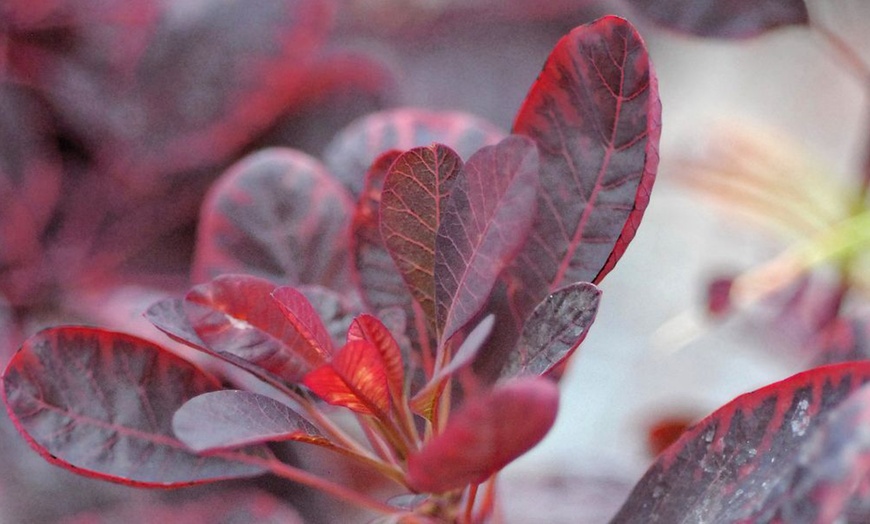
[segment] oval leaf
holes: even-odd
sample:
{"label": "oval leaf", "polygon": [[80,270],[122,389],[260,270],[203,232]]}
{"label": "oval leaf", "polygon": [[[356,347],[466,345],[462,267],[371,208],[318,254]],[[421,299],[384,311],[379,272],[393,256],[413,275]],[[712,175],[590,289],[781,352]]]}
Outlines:
{"label": "oval leaf", "polygon": [[391,166],[385,178],[380,203],[380,228],[383,241],[411,292],[423,310],[429,322],[434,326],[436,316],[435,287],[434,273],[436,236],[448,196],[454,181],[462,167],[462,161],[456,153],[446,146],[436,144],[426,147],[416,148],[400,155]]}
{"label": "oval leaf", "polygon": [[544,375],[565,360],[582,342],[595,319],[600,300],[601,292],[594,284],[582,282],[567,286],[548,296],[533,312],[526,322],[518,343],[501,375],[503,378],[529,374],[536,375]]}
{"label": "oval leaf", "polygon": [[332,362],[312,371],[304,377],[303,384],[329,404],[345,407],[359,413],[385,418],[390,410],[390,398],[386,367],[379,351],[374,345],[364,340],[355,340],[348,343],[336,354]]}
{"label": "oval leaf", "polygon": [[241,275],[224,275],[207,284],[196,286],[187,294],[184,303],[185,311],[192,327],[203,342],[214,352],[231,354],[253,363],[291,383],[297,382],[309,371],[325,363],[331,356],[320,347],[314,347],[302,336],[286,318],[271,296],[275,286],[270,282],[259,278]]}
{"label": "oval leaf", "polygon": [[261,474],[260,468],[215,457],[200,457],[191,453],[172,433],[171,418],[175,410],[193,397],[220,388],[219,382],[187,362],[149,342],[132,336],[86,327],[59,327],[45,330],[30,338],[15,355],[4,372],[3,393],[7,409],[17,428],[45,459],[75,472],[121,483],[155,487],[167,487]]}
{"label": "oval leaf", "polygon": [[176,437],[196,453],[235,448],[266,442],[291,440],[329,446],[328,438],[302,416],[284,404],[263,395],[243,391],[225,390],[202,394],[186,402],[173,416],[172,428]]}
{"label": "oval leaf", "polygon": [[461,158],[467,158],[483,146],[495,144],[506,136],[504,131],[481,118],[461,112],[434,111],[417,108],[398,108],[371,114],[354,121],[338,134],[326,149],[324,159],[331,172],[357,196],[363,189],[363,174],[383,152],[390,150],[404,151],[436,143],[444,144],[458,153]]}
{"label": "oval leaf", "polygon": [[409,481],[413,489],[419,492],[439,493],[483,482],[506,465],[533,447],[544,437],[554,423],[558,409],[559,393],[557,386],[547,379],[526,377],[498,386],[481,397],[470,399],[451,417],[443,432],[434,438],[408,459]]}
{"label": "oval leaf", "polygon": [[681,438],[661,455],[640,481],[613,521],[619,523],[675,522],[685,520],[719,522],[756,522],[754,515],[770,501],[782,497],[789,477],[800,462],[801,447],[812,438],[823,424],[826,416],[863,384],[870,382],[870,362],[855,362],[812,369],[737,398],[685,432]]}
{"label": "oval leaf", "polygon": [[675,0],[664,2],[653,0],[627,0],[636,11],[667,28],[703,37],[738,38],[752,37],[778,27],[790,25],[806,25],[810,22],[805,0],[741,0],[725,2],[718,0]]}
{"label": "oval leaf", "polygon": [[392,398],[395,402],[402,402],[405,396],[404,385],[404,378],[405,374],[402,356],[399,345],[386,326],[376,317],[364,314],[359,316],[351,323],[347,336],[347,341],[364,340],[372,344],[379,352],[384,363],[387,378]]}
{"label": "oval leaf", "polygon": [[280,287],[272,291],[271,295],[284,315],[308,345],[317,353],[323,355],[332,355],[332,339],[318,313],[303,293],[291,287]]}
{"label": "oval leaf", "polygon": [[518,114],[514,126],[515,133],[529,136],[537,142],[540,150],[540,184],[538,214],[527,243],[509,270],[516,289],[514,308],[523,318],[546,296],[566,283],[581,281],[597,283],[612,269],[633,237],[647,205],[657,168],[661,110],[655,77],[643,40],[627,21],[611,16],[573,30],[558,42]]}
{"label": "oval leaf", "polygon": [[439,223],[435,243],[435,294],[438,324],[442,345],[472,318],[485,305],[498,276],[525,241],[534,216],[538,186],[538,155],[536,145],[529,138],[512,136],[495,145],[484,147],[472,156],[462,169],[461,174],[453,184]]}
{"label": "oval leaf", "polygon": [[230,168],[212,188],[203,204],[192,273],[193,280],[200,283],[225,273],[247,273],[288,285],[321,284],[338,289],[347,283],[347,253],[345,237],[351,214],[351,200],[343,187],[333,179],[318,161],[298,151],[277,148],[264,150],[246,157]]}

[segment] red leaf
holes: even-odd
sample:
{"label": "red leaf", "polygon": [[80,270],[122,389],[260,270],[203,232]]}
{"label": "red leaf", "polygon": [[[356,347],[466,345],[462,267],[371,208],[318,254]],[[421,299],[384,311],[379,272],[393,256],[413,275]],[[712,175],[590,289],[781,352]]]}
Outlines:
{"label": "red leaf", "polygon": [[196,286],[187,295],[184,305],[190,323],[196,333],[209,349],[217,353],[229,353],[259,366],[291,383],[297,382],[309,371],[323,364],[330,358],[330,354],[325,348],[312,346],[294,327],[286,318],[271,296],[275,286],[268,281],[254,277],[239,275],[224,275],[207,284]]}
{"label": "red leaf", "polygon": [[317,353],[323,355],[331,355],[333,351],[331,336],[322,322],[318,313],[305,296],[299,291],[291,287],[280,287],[272,291],[271,295],[286,318],[310,347]]}
{"label": "red leaf", "polygon": [[581,281],[598,283],[614,266],[633,237],[647,205],[658,163],[658,146],[660,131],[660,107],[656,80],[642,39],[627,21],[611,16],[577,28],[558,42],[519,112],[513,132],[529,136],[537,142],[540,150],[541,184],[537,218],[527,243],[510,270],[515,294],[515,308],[523,317],[549,293],[566,283]]}
{"label": "red leaf", "polygon": [[[801,461],[801,448],[817,435],[825,435],[824,422],[829,415],[863,384],[870,382],[870,362],[854,362],[812,369],[737,398],[685,432],[679,440],[662,454],[645,475],[615,518],[613,523],[636,522],[666,522],[683,520],[689,516],[696,521],[737,522],[771,521],[758,513],[769,503],[784,499],[794,501],[800,494],[785,492],[786,486],[781,480],[789,478]],[[837,439],[849,440],[848,436],[838,435]]]}
{"label": "red leaf", "polygon": [[332,361],[309,373],[304,378],[303,384],[329,404],[345,407],[359,413],[382,417],[386,417],[390,410],[390,396],[387,378],[387,369],[379,351],[373,344],[363,340],[355,340],[348,343],[337,353]]}
{"label": "red leaf", "polygon": [[399,345],[385,325],[376,317],[364,314],[359,316],[353,320],[348,331],[347,338],[348,342],[359,340],[367,341],[376,347],[383,361],[392,398],[396,402],[401,402],[405,396],[404,383],[405,374],[402,356]]}
{"label": "red leaf", "polygon": [[504,138],[505,133],[492,124],[478,117],[460,112],[432,111],[415,108],[398,108],[371,114],[356,120],[339,133],[325,150],[324,159],[331,172],[355,194],[360,194],[364,182],[360,175],[365,172],[383,152],[391,150],[405,151],[435,143],[445,144],[458,153],[461,158],[467,158],[483,146],[494,144]]}
{"label": "red leaf", "polygon": [[538,184],[538,154],[534,143],[525,137],[511,136],[497,145],[484,147],[469,159],[454,183],[440,217],[435,244],[435,294],[437,317],[441,343],[445,343],[483,308],[500,273],[524,243],[534,217]]}
{"label": "red leaf", "polygon": [[261,474],[260,468],[221,459],[194,456],[171,433],[171,414],[187,400],[220,387],[216,380],[185,361],[149,342],[132,336],[85,327],[62,327],[45,330],[30,338],[15,355],[4,372],[3,393],[8,412],[20,432],[46,460],[81,474],[121,483],[158,487],[167,487]]}
{"label": "red leaf", "polygon": [[548,380],[537,378],[523,378],[498,386],[484,396],[470,400],[452,415],[444,430],[408,459],[409,482],[416,491],[438,493],[481,483],[512,461],[536,445],[547,433],[555,420],[558,408],[559,393],[557,386]]}
{"label": "red leaf", "polygon": [[226,390],[202,394],[188,401],[175,412],[172,422],[172,429],[177,438],[197,453],[235,448],[267,442],[293,440],[330,447],[331,443],[324,434],[302,416],[287,406],[269,397],[244,391]]}
{"label": "red leaf", "polygon": [[582,342],[595,319],[602,291],[590,283],[581,282],[564,287],[550,295],[537,306],[525,324],[521,337],[514,351],[510,354],[507,365],[501,373],[502,378],[528,374],[543,375],[548,373],[570,356]]}
{"label": "red leaf", "polygon": [[339,288],[345,284],[347,267],[345,235],[350,217],[351,203],[344,189],[329,175],[318,161],[300,152],[288,149],[268,149],[246,157],[228,170],[210,191],[203,206],[192,275],[194,280],[201,282],[223,273],[244,272],[289,285],[321,284]]}
{"label": "red leaf", "polygon": [[672,0],[666,3],[654,0],[627,0],[636,11],[667,28],[703,37],[744,38],[755,36],[772,29],[789,25],[808,25],[809,17],[805,0],[734,0],[726,2],[719,0]]}
{"label": "red leaf", "polygon": [[434,327],[436,316],[435,285],[434,274],[436,236],[449,192],[457,175],[462,167],[462,161],[456,153],[446,146],[437,144],[427,147],[416,148],[400,155],[390,167],[384,181],[380,204],[380,228],[383,241],[411,292]]}

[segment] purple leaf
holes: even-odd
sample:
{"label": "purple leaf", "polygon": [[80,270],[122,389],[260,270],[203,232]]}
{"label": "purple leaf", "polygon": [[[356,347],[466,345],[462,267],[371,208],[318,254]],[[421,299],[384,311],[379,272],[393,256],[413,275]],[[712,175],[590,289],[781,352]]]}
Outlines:
{"label": "purple leaf", "polygon": [[212,352],[219,353],[228,353],[248,361],[280,377],[290,383],[298,382],[306,373],[326,362],[332,356],[321,348],[311,346],[286,318],[271,296],[275,286],[268,281],[254,277],[239,275],[224,275],[207,284],[196,286],[188,294],[184,302],[184,308],[191,325],[199,337]]}
{"label": "purple leaf", "polygon": [[436,236],[448,196],[454,181],[462,166],[462,161],[456,153],[446,146],[437,144],[427,147],[416,148],[402,154],[393,162],[384,181],[380,204],[380,228],[383,241],[411,292],[434,327],[436,315],[435,284],[434,276]]}
{"label": "purple leaf", "polygon": [[558,408],[559,394],[557,386],[547,379],[526,377],[496,387],[483,396],[470,399],[451,417],[443,432],[436,436],[408,459],[409,481],[413,489],[419,492],[439,493],[483,482],[506,465],[536,445],[547,433],[555,420]]}
{"label": "purple leaf", "polygon": [[524,243],[534,216],[538,186],[538,154],[534,143],[526,137],[512,136],[495,145],[484,147],[470,158],[453,184],[440,217],[435,244],[435,295],[438,325],[442,344],[448,340],[483,308],[500,273]]}
{"label": "purple leaf", "polygon": [[347,330],[356,315],[360,314],[362,307],[357,296],[344,290],[344,294],[316,285],[306,285],[296,288],[303,294],[314,309],[317,315],[322,322],[331,339],[333,347],[337,347],[344,343]]}
{"label": "purple leaf", "polygon": [[543,375],[548,373],[567,358],[578,347],[585,337],[596,316],[601,294],[600,290],[591,283],[579,282],[556,291],[539,304],[526,322],[516,349],[511,354],[507,366],[502,372],[501,377],[510,377],[527,374]]}
{"label": "purple leaf", "polygon": [[615,518],[613,523],[682,521],[687,518],[695,521],[738,522],[770,521],[758,513],[770,504],[796,503],[800,493],[787,493],[788,481],[801,461],[801,450],[817,437],[823,443],[835,433],[825,435],[826,418],[854,392],[870,380],[870,362],[855,362],[812,369],[737,398],[691,428],[660,456],[647,472]]}
{"label": "purple leaf", "polygon": [[492,124],[478,117],[460,112],[435,111],[413,108],[399,108],[368,115],[352,123],[339,133],[328,147],[324,154],[325,162],[332,173],[356,195],[362,191],[364,181],[362,176],[382,153],[389,150],[405,151],[435,143],[445,144],[458,153],[461,158],[467,158],[483,146],[495,144],[505,137],[505,133]]}
{"label": "purple leaf", "polygon": [[224,273],[248,273],[288,285],[319,284],[340,288],[347,283],[347,251],[345,237],[350,218],[352,204],[344,188],[329,175],[318,161],[298,151],[277,148],[264,150],[247,157],[230,168],[209,192],[203,207],[192,274],[194,281],[201,282]]}
{"label": "purple leaf", "polygon": [[517,116],[513,132],[533,138],[539,146],[541,170],[538,215],[527,243],[510,269],[509,280],[514,291],[514,308],[523,318],[547,295],[566,283],[581,281],[597,283],[612,269],[633,237],[647,205],[658,163],[658,146],[660,131],[660,107],[655,76],[642,39],[627,21],[611,16],[577,28],[558,42]]}
{"label": "purple leaf", "polygon": [[202,394],[186,402],[173,416],[172,426],[175,436],[191,449],[198,453],[235,448],[267,442],[292,440],[330,446],[327,437],[302,416],[289,407],[269,397],[244,391],[226,390]]}
{"label": "purple leaf", "polygon": [[788,25],[808,25],[809,17],[805,0],[673,0],[666,2],[651,0],[627,0],[635,11],[670,29],[704,37],[735,38],[745,38],[755,36],[769,30]]}
{"label": "purple leaf", "polygon": [[171,432],[171,414],[186,401],[200,394],[218,389],[220,385],[215,379],[187,362],[149,342],[132,336],[85,327],[62,327],[45,330],[30,338],[15,355],[4,372],[3,393],[8,412],[20,432],[46,460],[81,474],[121,483],[154,487],[166,487],[256,475],[262,472],[259,468],[214,457],[199,457],[190,453]]}
{"label": "purple leaf", "polygon": [[193,348],[208,352],[210,351],[199,337],[189,320],[185,308],[184,299],[167,298],[152,304],[146,311],[144,315],[152,324],[174,340]]}

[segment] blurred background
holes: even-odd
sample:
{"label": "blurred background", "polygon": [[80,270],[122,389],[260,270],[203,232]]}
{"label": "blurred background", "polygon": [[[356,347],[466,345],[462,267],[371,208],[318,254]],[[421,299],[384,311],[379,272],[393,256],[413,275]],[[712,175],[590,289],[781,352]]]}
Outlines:
{"label": "blurred background", "polygon": [[[775,205],[751,214],[751,201],[723,198],[721,186],[697,182],[701,176],[739,177],[753,171],[772,176],[761,189],[798,209],[785,225],[813,212],[806,193],[853,194],[860,180],[868,141],[867,80],[825,31],[833,33],[870,63],[870,5],[861,0],[807,1],[813,26],[783,27],[744,41],[702,38],[662,28],[622,1],[554,0],[544,6],[529,0],[317,0],[244,2],[229,0],[6,0],[0,11],[0,359],[4,363],[26,337],[45,325],[76,322],[132,331],[161,341],[159,333],[138,318],[155,298],[186,290],[198,207],[209,184],[233,161],[260,147],[283,144],[320,157],[334,135],[355,118],[375,110],[403,106],[468,112],[506,130],[555,42],[574,27],[611,12],[628,18],[645,38],[658,75],[663,111],[661,163],[650,206],[632,246],[606,281],[599,317],[562,382],[563,398],[556,427],[540,446],[507,469],[502,485],[508,522],[606,522],[651,461],[650,431],[669,421],[679,426],[702,417],[739,394],[782,378],[815,362],[815,305],[833,284],[825,275],[793,282],[804,295],[748,300],[726,314],[710,315],[712,281],[733,279],[776,258],[798,237],[762,219]],[[186,493],[156,494],[91,481],[46,464],[20,439],[4,413],[0,418],[0,524],[54,522],[95,511],[146,503],[154,495],[181,501]],[[291,494],[308,521],[329,522],[306,494]]]}

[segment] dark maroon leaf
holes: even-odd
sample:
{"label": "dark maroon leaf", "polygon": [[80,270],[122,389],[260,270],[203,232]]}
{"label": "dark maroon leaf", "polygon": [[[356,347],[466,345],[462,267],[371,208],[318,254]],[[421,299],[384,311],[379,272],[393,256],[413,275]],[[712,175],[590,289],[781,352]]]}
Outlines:
{"label": "dark maroon leaf", "polygon": [[633,237],[647,205],[658,163],[658,146],[660,131],[660,107],[655,76],[642,39],[627,21],[611,16],[573,30],[556,45],[518,114],[513,132],[532,137],[540,148],[541,184],[537,218],[525,247],[510,270],[515,308],[524,317],[547,295],[566,283],[581,281],[597,283],[612,269]]}
{"label": "dark maroon leaf", "polygon": [[331,172],[357,196],[362,191],[364,183],[363,176],[378,157],[385,151],[394,150],[404,151],[436,143],[444,144],[458,153],[461,158],[467,158],[483,146],[495,144],[505,137],[505,133],[492,124],[478,117],[459,112],[435,111],[413,108],[399,108],[368,115],[352,123],[339,133],[325,151],[324,159]]}
{"label": "dark maroon leaf", "polygon": [[382,239],[412,294],[423,310],[428,321],[434,325],[436,316],[435,281],[434,277],[436,236],[450,190],[462,167],[462,160],[456,153],[446,146],[435,144],[427,147],[415,148],[400,155],[390,167],[384,181],[380,202],[380,227]]}
{"label": "dark maroon leaf", "polygon": [[819,365],[870,359],[870,325],[864,320],[860,318],[846,318],[838,317],[828,324],[811,343],[811,350],[815,353],[814,364]]}
{"label": "dark maroon leaf", "polygon": [[271,295],[286,318],[308,345],[317,353],[323,355],[331,355],[333,351],[332,340],[330,335],[320,318],[318,312],[310,303],[304,294],[292,287],[284,286],[273,290]]}
{"label": "dark maroon leaf", "polygon": [[251,155],[230,168],[211,190],[203,206],[193,270],[193,281],[201,282],[223,273],[244,272],[289,285],[318,284],[339,288],[346,284],[347,258],[345,239],[352,205],[346,192],[324,169],[318,161],[300,152],[288,149],[269,149]]}
{"label": "dark maroon leaf", "polygon": [[738,38],[747,38],[781,26],[809,24],[809,17],[805,0],[673,0],[666,2],[651,0],[626,0],[636,11],[667,28],[703,37]]}
{"label": "dark maroon leaf", "polygon": [[53,130],[50,125],[50,115],[32,92],[22,86],[4,82],[0,86],[0,203],[0,293],[14,304],[26,304],[34,300],[39,279],[46,276],[41,274],[43,250],[43,233],[51,218],[60,195],[62,173],[59,153],[52,139]]}
{"label": "dark maroon leaf", "polygon": [[97,512],[91,511],[62,519],[59,524],[152,524],[156,522],[187,524],[303,524],[303,520],[298,513],[283,501],[265,492],[249,490],[231,490],[179,502],[171,502],[159,503],[152,500],[132,500],[118,508]]}
{"label": "dark maroon leaf", "polygon": [[78,473],[127,484],[163,487],[256,475],[262,472],[260,468],[215,457],[210,458],[194,456],[171,433],[171,415],[182,404],[197,395],[218,389],[220,385],[214,378],[152,343],[132,336],[85,327],[62,327],[45,330],[29,339],[15,355],[4,373],[4,400],[11,418],[30,444],[47,460]]}
{"label": "dark maroon leaf", "polygon": [[558,408],[559,394],[557,386],[547,379],[527,377],[515,380],[496,387],[483,396],[471,399],[452,415],[443,432],[432,439],[418,452],[408,458],[409,482],[416,491],[438,493],[482,482],[534,446],[546,435],[555,420]]}
{"label": "dark maroon leaf", "polygon": [[176,437],[196,453],[235,448],[267,442],[292,440],[330,446],[326,436],[302,416],[289,407],[269,397],[244,391],[226,390],[202,394],[188,401],[175,412],[172,422],[172,428]]}
{"label": "dark maroon leaf", "polygon": [[187,295],[184,302],[184,309],[190,324],[198,336],[210,350],[216,353],[229,353],[257,365],[291,383],[297,382],[308,372],[326,362],[330,357],[330,353],[309,344],[286,318],[271,296],[275,287],[270,281],[243,275],[225,275],[207,283],[194,287]]}
{"label": "dark maroon leaf", "polygon": [[584,339],[596,316],[601,295],[601,291],[593,284],[582,282],[564,287],[548,296],[542,303],[537,306],[526,322],[516,349],[511,353],[508,363],[502,372],[502,378],[528,374],[541,375],[546,374],[571,355]]}
{"label": "dark maroon leaf", "polygon": [[359,413],[384,417],[389,413],[391,404],[386,365],[378,349],[371,343],[365,340],[352,340],[339,350],[331,362],[316,369],[306,375],[302,383],[329,404],[345,407]]}
{"label": "dark maroon leaf", "polygon": [[851,394],[870,380],[870,362],[856,362],[816,368],[739,397],[685,432],[679,440],[662,454],[635,488],[613,522],[666,522],[682,520],[724,522],[767,522],[758,514],[769,504],[795,499],[786,492],[789,481],[801,461],[801,449],[814,439],[826,440],[825,421]]}
{"label": "dark maroon leaf", "polygon": [[534,142],[524,137],[512,136],[495,145],[484,147],[470,158],[453,184],[440,217],[435,241],[434,274],[436,313],[441,342],[445,343],[483,308],[500,273],[524,243],[534,216],[538,186],[538,155]]}

